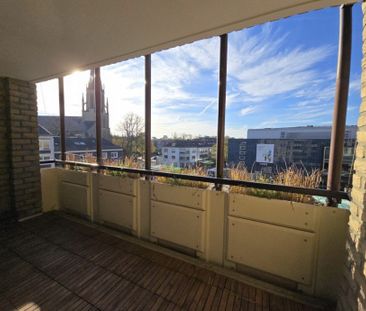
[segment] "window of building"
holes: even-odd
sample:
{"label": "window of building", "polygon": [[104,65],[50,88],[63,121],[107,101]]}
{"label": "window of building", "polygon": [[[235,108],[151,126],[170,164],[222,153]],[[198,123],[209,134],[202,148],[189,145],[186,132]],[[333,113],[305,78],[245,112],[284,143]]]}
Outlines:
{"label": "window of building", "polygon": [[40,160],[43,161],[50,160],[51,158],[52,157],[48,154],[40,154]]}
{"label": "window of building", "polygon": [[113,152],[109,153],[111,154],[111,159],[117,159],[118,157],[118,152]]}
{"label": "window of building", "polygon": [[40,139],[39,142],[39,150],[43,151],[46,150],[50,150],[51,146],[50,145],[50,141],[48,140]]}

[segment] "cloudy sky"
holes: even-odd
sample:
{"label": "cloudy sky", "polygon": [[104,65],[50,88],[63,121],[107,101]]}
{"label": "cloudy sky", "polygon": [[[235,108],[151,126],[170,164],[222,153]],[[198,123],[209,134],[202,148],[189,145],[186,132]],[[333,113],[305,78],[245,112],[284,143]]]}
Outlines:
{"label": "cloudy sky", "polygon": [[[331,125],[337,61],[339,14],[338,8],[329,8],[300,15],[261,25],[229,34],[226,127],[226,134],[233,137],[245,137],[247,128],[275,127],[307,125]],[[152,55],[152,135],[158,137],[175,134],[216,135],[219,50],[219,38],[215,37],[157,53]],[[107,66],[101,68],[102,79],[110,105],[110,123],[112,132],[116,133],[119,124],[126,113],[133,112],[144,116],[144,62],[143,57]],[[347,119],[347,124],[356,124],[360,101],[361,35],[361,9],[358,3],[353,10],[353,36],[351,77]],[[65,103],[66,115],[81,115],[81,98],[89,77],[89,71],[75,73],[65,78]],[[57,80],[51,80],[37,85],[39,115],[58,115]]]}

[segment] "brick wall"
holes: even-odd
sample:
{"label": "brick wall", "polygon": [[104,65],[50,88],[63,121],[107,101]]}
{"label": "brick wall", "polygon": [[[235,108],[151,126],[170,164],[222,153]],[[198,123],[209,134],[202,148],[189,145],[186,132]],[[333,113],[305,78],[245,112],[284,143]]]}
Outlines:
{"label": "brick wall", "polygon": [[352,199],[351,206],[351,213],[349,223],[349,232],[347,244],[347,258],[343,278],[340,285],[340,296],[338,302],[337,309],[343,311],[366,310],[366,212],[365,208],[366,202],[366,31],[365,27],[366,23],[366,4],[362,2],[362,8],[364,13],[363,22],[363,43],[362,80],[361,93],[362,101],[360,109],[360,114],[358,122],[358,128],[357,138],[358,144],[356,150],[355,169],[355,173],[353,177],[353,187],[351,195]]}
{"label": "brick wall", "polygon": [[[4,112],[0,118],[0,133],[1,149],[4,145],[7,152],[0,154],[0,193],[4,202],[4,208],[1,208],[3,215],[7,214],[14,215],[19,219],[33,215],[41,211],[41,198],[40,181],[39,158],[38,134],[37,113],[36,90],[33,83],[7,78],[0,78],[0,112]],[[1,180],[8,181],[3,190],[1,186]],[[4,195],[6,190],[8,196]],[[2,121],[3,116],[6,118]],[[4,170],[1,169],[3,165]]]}
{"label": "brick wall", "polygon": [[8,111],[7,107],[5,103],[7,98],[6,85],[5,81],[0,79],[0,221],[9,219],[11,216],[11,209],[9,193],[10,188],[9,185],[10,181],[9,166],[9,158],[10,156],[8,150],[8,130],[9,126],[8,119]]}

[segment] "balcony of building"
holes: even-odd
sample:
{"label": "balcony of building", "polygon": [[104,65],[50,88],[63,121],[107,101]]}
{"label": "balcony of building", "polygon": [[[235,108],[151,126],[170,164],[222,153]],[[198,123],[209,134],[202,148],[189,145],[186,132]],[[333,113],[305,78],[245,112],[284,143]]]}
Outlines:
{"label": "balcony of building", "polygon": [[[1,5],[0,16],[0,62],[0,112],[0,310],[189,310],[361,310],[366,306],[364,262],[364,226],[365,182],[366,178],[364,116],[360,115],[356,156],[351,162],[355,169],[352,192],[340,191],[345,115],[349,78],[351,5],[343,5],[340,10],[340,43],[332,140],[327,163],[328,189],[317,189],[225,178],[224,156],[227,52],[227,32],[300,13],[342,3],[338,1],[269,1],[256,3],[232,0],[198,3],[191,1],[174,5],[165,1],[151,2],[88,2],[48,3],[14,1]],[[220,48],[216,158],[215,177],[186,175],[151,170],[151,53],[214,35],[220,36]],[[102,146],[100,65],[144,55],[145,75],[145,149],[144,168],[130,168],[104,164]],[[76,68],[93,69],[96,130],[95,163],[66,161],[65,113],[63,77]],[[60,160],[41,161],[43,166],[51,163],[53,167],[40,169],[36,95],[34,82],[45,80],[57,76],[59,85],[60,131]],[[307,198],[319,195],[327,200],[327,206],[294,198]],[[350,200],[350,210],[338,207],[342,199]],[[270,198],[251,194],[262,191],[272,194]]]}

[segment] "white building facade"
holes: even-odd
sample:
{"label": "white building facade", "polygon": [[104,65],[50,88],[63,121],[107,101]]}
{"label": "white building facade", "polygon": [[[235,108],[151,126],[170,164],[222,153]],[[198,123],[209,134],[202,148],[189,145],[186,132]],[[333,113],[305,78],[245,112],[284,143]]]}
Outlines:
{"label": "white building facade", "polygon": [[211,154],[211,146],[187,146],[183,147],[175,146],[169,146],[162,148],[162,164],[164,165],[182,168],[186,167],[190,167],[196,165],[198,161],[202,161],[208,159]]}

